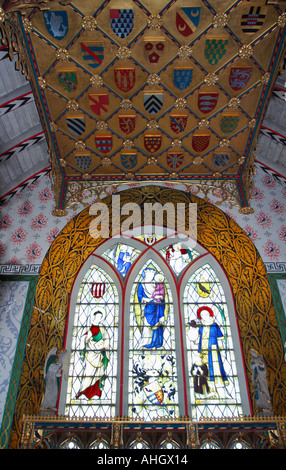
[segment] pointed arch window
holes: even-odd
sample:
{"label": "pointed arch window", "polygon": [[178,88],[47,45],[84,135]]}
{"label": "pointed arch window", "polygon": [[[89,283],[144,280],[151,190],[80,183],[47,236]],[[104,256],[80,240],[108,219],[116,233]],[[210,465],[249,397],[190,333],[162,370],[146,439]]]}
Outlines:
{"label": "pointed arch window", "polygon": [[124,416],[151,421],[155,419],[189,416],[198,421],[202,417],[234,417],[250,414],[248,394],[232,295],[226,276],[212,255],[199,245],[193,249],[183,244],[178,237],[156,237],[155,230],[153,235],[116,240],[110,239],[98,247],[82,268],[74,287],[66,343],[66,347],[71,353],[69,376],[67,380],[63,379],[59,412],[65,415],[99,417]]}

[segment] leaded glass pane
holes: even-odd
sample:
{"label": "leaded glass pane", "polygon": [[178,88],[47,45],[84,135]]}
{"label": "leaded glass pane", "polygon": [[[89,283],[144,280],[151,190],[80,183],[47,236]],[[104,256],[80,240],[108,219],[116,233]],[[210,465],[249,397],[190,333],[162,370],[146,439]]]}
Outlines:
{"label": "leaded glass pane", "polygon": [[190,390],[193,419],[197,420],[203,417],[229,417],[242,415],[240,392],[234,354],[227,306],[224,292],[221,284],[213,269],[208,265],[204,265],[191,276],[184,291],[184,313],[185,317]]}
{"label": "leaded glass pane", "polygon": [[90,417],[109,417],[114,415],[115,406],[118,338],[118,316],[119,302],[117,289],[109,275],[102,269],[94,265],[88,270],[79,290],[75,312],[71,351],[71,357],[66,405],[66,412],[69,416]]}
{"label": "leaded glass pane", "polygon": [[142,418],[148,421],[156,418],[173,417],[178,416],[177,366],[176,362],[174,320],[172,296],[169,285],[162,271],[154,261],[149,260],[141,269],[134,283],[131,294],[130,309],[129,395],[129,416]]}
{"label": "leaded glass pane", "polygon": [[180,274],[187,265],[200,255],[199,253],[193,249],[190,248],[182,243],[176,243],[166,246],[164,249],[160,250],[160,252],[166,260],[171,267],[175,274]]}
{"label": "leaded glass pane", "polygon": [[101,255],[106,259],[114,265],[117,269],[119,273],[125,276],[132,264],[136,259],[140,253],[140,250],[137,249],[126,244],[121,243],[117,243],[110,248],[105,252]]}

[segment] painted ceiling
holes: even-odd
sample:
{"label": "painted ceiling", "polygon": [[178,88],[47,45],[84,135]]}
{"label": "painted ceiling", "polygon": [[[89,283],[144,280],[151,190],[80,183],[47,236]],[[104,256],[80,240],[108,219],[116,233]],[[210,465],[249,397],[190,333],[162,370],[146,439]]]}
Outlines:
{"label": "painted ceiling", "polygon": [[150,181],[175,181],[191,185],[211,185],[220,189],[228,188],[229,194],[238,199],[242,210],[248,210],[256,142],[272,88],[281,64],[285,37],[285,8],[276,3],[225,0],[157,1],[148,0],[136,1],[126,0],[24,1],[11,0],[3,3],[7,16],[17,14],[22,47],[26,50],[26,65],[49,148],[57,213],[64,213],[72,198],[81,196],[83,190],[97,191],[101,186]]}

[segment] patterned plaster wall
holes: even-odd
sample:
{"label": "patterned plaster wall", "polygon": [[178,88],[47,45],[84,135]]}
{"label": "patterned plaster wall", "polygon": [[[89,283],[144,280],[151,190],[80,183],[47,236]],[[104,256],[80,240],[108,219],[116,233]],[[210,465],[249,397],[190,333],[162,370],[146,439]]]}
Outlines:
{"label": "patterned plaster wall", "polygon": [[0,430],[2,421],[12,370],[18,337],[20,328],[25,305],[29,282],[25,281],[5,281],[0,283],[0,340],[1,344],[0,355]]}
{"label": "patterned plaster wall", "polygon": [[[3,200],[0,209],[0,262],[2,273],[11,272],[16,268],[11,265],[19,265],[27,272],[35,270],[40,266],[49,247],[66,223],[88,205],[95,201],[95,196],[83,197],[81,203],[70,210],[68,215],[64,217],[56,217],[52,215],[54,204],[50,178],[45,171],[35,179],[31,179],[29,184],[19,188],[14,193]],[[262,259],[266,265],[267,270],[271,272],[286,272],[286,178],[273,171],[264,165],[256,162],[256,174],[253,180],[251,206],[254,210],[253,214],[247,215],[239,214],[237,206],[230,208],[228,204],[219,205],[219,198],[214,194],[209,194],[207,200],[220,208],[227,214],[233,218],[252,240],[259,252]],[[182,189],[182,186],[174,183],[165,183],[164,186]],[[121,187],[122,190],[135,186],[134,182]],[[204,196],[192,189],[192,193],[201,197]]]}

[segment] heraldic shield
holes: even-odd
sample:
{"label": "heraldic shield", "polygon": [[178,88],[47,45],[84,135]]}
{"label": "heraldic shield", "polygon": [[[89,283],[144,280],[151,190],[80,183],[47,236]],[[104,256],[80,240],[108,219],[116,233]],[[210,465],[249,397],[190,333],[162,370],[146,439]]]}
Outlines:
{"label": "heraldic shield", "polygon": [[252,69],[251,67],[233,67],[230,72],[229,79],[229,83],[232,89],[236,91],[243,89],[247,84],[249,81],[251,75]]}
{"label": "heraldic shield", "polygon": [[78,115],[80,116],[67,116],[66,119],[67,126],[70,131],[73,135],[79,136],[81,135],[85,132],[86,128],[85,119],[83,115]]}
{"label": "heraldic shield", "polygon": [[192,78],[193,69],[189,68],[175,68],[173,72],[173,80],[175,85],[179,90],[183,90],[185,89],[191,84]]}
{"label": "heraldic shield", "polygon": [[218,152],[213,155],[213,164],[216,168],[221,169],[226,166],[230,159],[230,153],[222,152]]}
{"label": "heraldic shield", "polygon": [[220,127],[223,133],[228,134],[234,131],[237,127],[240,119],[239,120],[239,115],[234,113],[227,113],[222,116],[220,124]]}
{"label": "heraldic shield", "polygon": [[145,110],[151,114],[155,114],[159,112],[161,109],[163,105],[163,97],[164,97],[163,93],[145,93],[143,97],[144,105]]}
{"label": "heraldic shield", "polygon": [[173,170],[177,170],[183,164],[184,158],[184,152],[179,150],[180,151],[177,151],[169,152],[167,156],[167,163],[169,167]]}
{"label": "heraldic shield", "polygon": [[80,154],[74,156],[76,164],[81,170],[87,171],[91,166],[91,155],[89,154]]}
{"label": "heraldic shield", "polygon": [[44,19],[47,30],[52,37],[59,40],[63,39],[66,35],[69,29],[67,12],[63,11],[52,11],[50,12],[46,11],[44,12],[43,13]]}
{"label": "heraldic shield", "polygon": [[144,137],[144,145],[146,150],[151,153],[155,153],[156,152],[160,149],[162,141],[162,136],[157,134],[158,135],[150,134],[146,134]]}
{"label": "heraldic shield", "polygon": [[102,43],[99,42],[87,43],[80,42],[81,46],[82,54],[83,58],[91,68],[95,68],[99,67],[102,63],[104,58],[104,48]]}
{"label": "heraldic shield", "polygon": [[109,95],[107,94],[90,94],[88,97],[91,110],[97,115],[99,116],[103,113],[105,113],[108,111],[109,103]]}
{"label": "heraldic shield", "polygon": [[228,43],[228,38],[208,38],[206,40],[205,55],[209,63],[209,64],[214,65],[218,63],[226,53],[226,47]]}
{"label": "heraldic shield", "polygon": [[113,140],[111,135],[107,135],[103,136],[95,136],[95,143],[97,150],[98,150],[103,153],[107,153],[111,151],[112,149],[113,144]]}
{"label": "heraldic shield", "polygon": [[148,63],[151,64],[157,64],[162,57],[165,51],[165,38],[161,37],[163,38],[144,38],[144,56]]}
{"label": "heraldic shield", "polygon": [[134,9],[110,9],[110,21],[111,27],[114,33],[120,38],[124,38],[128,36],[131,32],[133,28],[134,24]]}
{"label": "heraldic shield", "polygon": [[188,115],[176,114],[172,114],[174,115],[170,115],[170,124],[171,130],[177,134],[178,134],[184,131],[186,128],[188,120]]}
{"label": "heraldic shield", "polygon": [[121,153],[121,163],[124,168],[129,170],[134,168],[137,164],[137,153],[131,152]]}
{"label": "heraldic shield", "polygon": [[182,7],[184,8],[179,8],[176,14],[176,26],[178,31],[182,36],[187,37],[191,35],[197,28],[200,22],[200,18],[201,8],[199,7]]}
{"label": "heraldic shield", "polygon": [[260,29],[264,22],[266,15],[266,7],[262,5],[258,6],[251,5],[253,6],[248,6],[244,7],[241,19],[241,23],[242,31],[246,34],[254,34]]}
{"label": "heraldic shield", "polygon": [[195,151],[195,152],[200,153],[206,150],[208,147],[210,143],[210,134],[194,134],[192,138],[192,146]]}
{"label": "heraldic shield", "polygon": [[114,77],[116,85],[121,91],[126,92],[130,91],[134,86],[135,84],[135,69],[133,68],[115,68],[114,71]]}
{"label": "heraldic shield", "polygon": [[122,132],[126,133],[124,134],[129,134],[133,132],[135,130],[136,120],[136,116],[134,115],[120,115],[118,116],[119,122],[119,126]]}
{"label": "heraldic shield", "polygon": [[59,85],[66,91],[70,93],[71,92],[75,91],[77,88],[77,76],[75,71],[71,70],[65,70],[61,69],[63,70],[57,70],[56,73],[58,80]]}
{"label": "heraldic shield", "polygon": [[212,112],[215,108],[217,104],[218,100],[218,92],[200,92],[198,96],[198,107],[201,112],[205,114]]}

